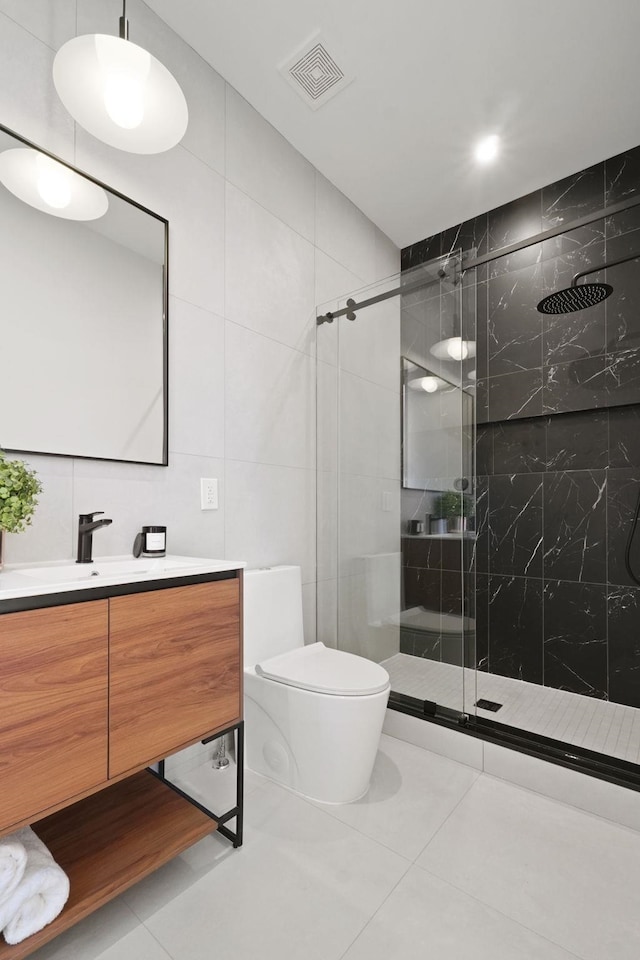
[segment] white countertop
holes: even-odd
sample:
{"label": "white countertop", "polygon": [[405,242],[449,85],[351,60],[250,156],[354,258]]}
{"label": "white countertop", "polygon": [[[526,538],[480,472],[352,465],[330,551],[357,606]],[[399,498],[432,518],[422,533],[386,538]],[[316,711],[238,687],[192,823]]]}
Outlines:
{"label": "white countertop", "polygon": [[245,562],[168,555],[161,558],[123,556],[95,558],[91,564],[77,564],[72,560],[56,561],[44,564],[37,563],[6,565],[0,572],[0,601],[24,597],[93,589],[101,587],[194,576],[202,574],[234,571],[246,567]]}

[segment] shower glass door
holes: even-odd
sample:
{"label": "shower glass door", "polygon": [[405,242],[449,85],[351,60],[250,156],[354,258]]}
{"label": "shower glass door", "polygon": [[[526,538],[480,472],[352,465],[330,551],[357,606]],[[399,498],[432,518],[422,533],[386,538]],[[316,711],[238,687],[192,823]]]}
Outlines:
{"label": "shower glass door", "polygon": [[475,339],[475,303],[465,303],[461,258],[456,252],[367,288],[349,293],[317,308],[321,318],[345,308],[349,299],[357,306],[317,328],[318,524],[318,573],[317,618],[318,640],[384,664],[391,676],[393,695],[460,713],[475,689],[475,637],[473,616],[469,606],[474,535],[473,450]]}

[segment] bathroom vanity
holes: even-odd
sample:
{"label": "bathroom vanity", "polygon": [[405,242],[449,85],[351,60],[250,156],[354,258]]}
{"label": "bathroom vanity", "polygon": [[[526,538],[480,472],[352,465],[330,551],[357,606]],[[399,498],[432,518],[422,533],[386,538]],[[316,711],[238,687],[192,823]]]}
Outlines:
{"label": "bathroom vanity", "polygon": [[[242,564],[169,557],[151,561],[114,558],[95,562],[88,571],[70,563],[6,568],[0,575],[0,835],[30,823],[71,879],[71,895],[61,915],[41,932],[11,948],[0,939],[0,960],[23,958],[218,827],[237,847],[242,838],[242,657],[241,624]],[[236,807],[214,814],[195,804],[163,778],[164,758],[186,747],[232,730],[237,731],[238,773]],[[224,824],[233,817],[237,823],[234,834]]]}

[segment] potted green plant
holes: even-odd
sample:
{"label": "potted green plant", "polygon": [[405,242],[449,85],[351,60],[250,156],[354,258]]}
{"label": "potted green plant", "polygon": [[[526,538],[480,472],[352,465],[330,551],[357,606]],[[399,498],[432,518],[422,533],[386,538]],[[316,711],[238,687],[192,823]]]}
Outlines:
{"label": "potted green plant", "polygon": [[437,503],[438,514],[441,519],[446,519],[448,523],[448,531],[459,533],[465,530],[468,518],[473,514],[473,499],[470,495],[461,493],[453,490],[447,490],[440,494]]}
{"label": "potted green plant", "polygon": [[22,532],[31,522],[33,514],[38,503],[38,494],[42,491],[42,486],[35,472],[22,461],[8,459],[4,451],[0,450],[0,570],[3,563],[3,537],[5,532],[10,533]]}

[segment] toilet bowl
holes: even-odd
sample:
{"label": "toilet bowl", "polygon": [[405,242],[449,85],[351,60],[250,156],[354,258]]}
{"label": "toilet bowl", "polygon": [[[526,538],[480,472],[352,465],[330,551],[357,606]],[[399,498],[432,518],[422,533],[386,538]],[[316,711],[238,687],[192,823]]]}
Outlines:
{"label": "toilet bowl", "polygon": [[363,796],[368,788],[379,743],[390,687],[389,676],[382,666],[363,658],[316,643],[304,646],[302,622],[302,596],[300,567],[282,566],[244,572],[244,682],[246,759],[248,768],[278,782],[311,799],[332,803],[350,802]]}

